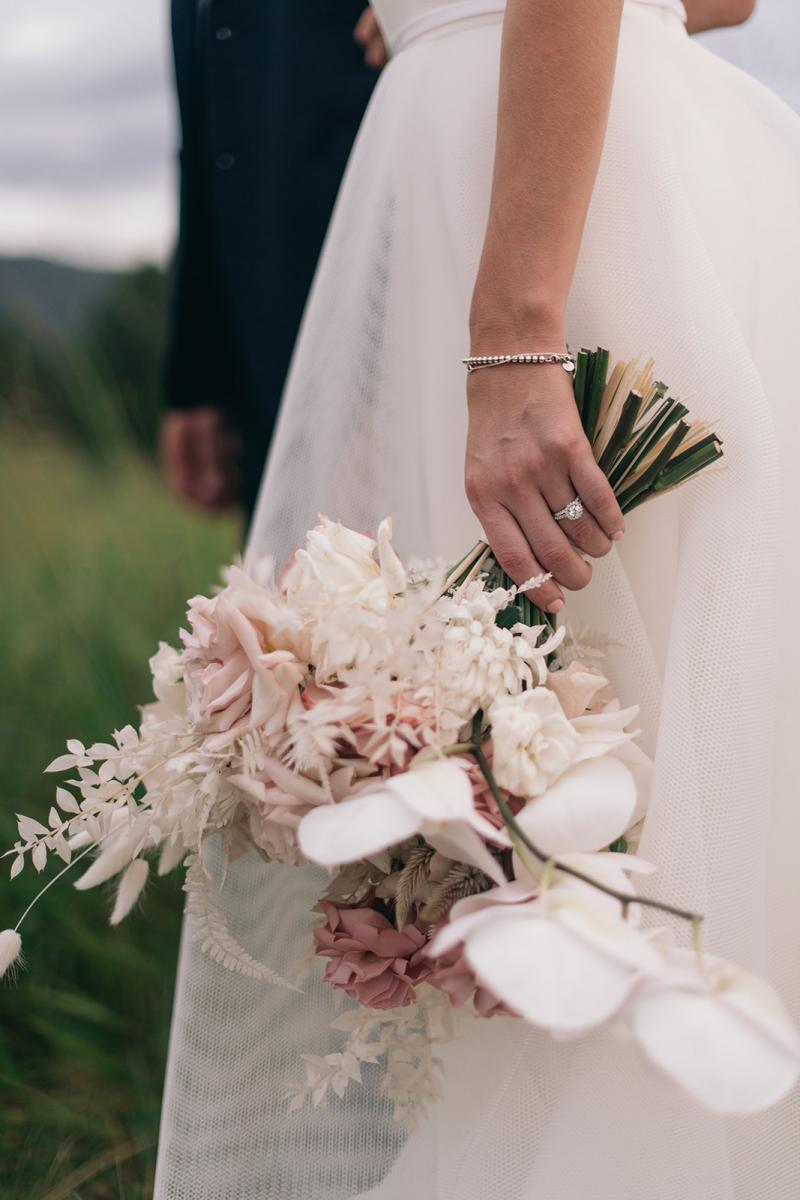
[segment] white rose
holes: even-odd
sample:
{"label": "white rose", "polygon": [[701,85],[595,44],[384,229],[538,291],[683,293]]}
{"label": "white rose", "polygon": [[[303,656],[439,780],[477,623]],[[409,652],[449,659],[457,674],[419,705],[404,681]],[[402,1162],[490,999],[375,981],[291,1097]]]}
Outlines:
{"label": "white rose", "polygon": [[504,696],[495,700],[489,708],[488,715],[492,730],[493,756],[493,772],[500,786],[517,796],[532,797],[540,795],[577,760],[581,741],[580,736],[565,715],[556,695],[545,687],[539,687],[511,696]]}
{"label": "white rose", "polygon": [[[322,516],[319,525],[308,532],[305,547],[297,551],[294,561],[283,576],[282,585],[289,598],[299,597],[301,601],[316,594],[336,604],[359,604],[380,610],[386,607],[392,597],[406,589],[406,575],[391,545],[392,526],[389,520],[383,521],[379,528],[377,541]],[[374,557],[377,548],[379,557]]]}

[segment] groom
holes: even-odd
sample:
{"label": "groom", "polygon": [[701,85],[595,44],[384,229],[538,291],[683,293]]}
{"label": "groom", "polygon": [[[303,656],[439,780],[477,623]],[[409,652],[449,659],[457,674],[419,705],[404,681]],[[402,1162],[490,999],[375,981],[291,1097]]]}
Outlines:
{"label": "groom", "polygon": [[175,265],[167,375],[168,412],[162,430],[162,457],[171,486],[184,498],[212,510],[239,503],[249,512],[254,503],[300,318],[344,167],[382,59],[377,30],[363,0],[172,0],[172,31],[181,128],[179,237]]}

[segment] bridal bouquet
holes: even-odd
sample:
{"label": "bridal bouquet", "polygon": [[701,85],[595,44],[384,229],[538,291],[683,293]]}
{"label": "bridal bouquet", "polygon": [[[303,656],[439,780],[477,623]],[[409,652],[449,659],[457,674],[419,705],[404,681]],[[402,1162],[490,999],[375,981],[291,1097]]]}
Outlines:
{"label": "bridal bouquet", "polygon": [[[310,936],[328,984],[356,1001],[334,1023],[348,1038],[341,1052],[306,1058],[306,1079],[289,1092],[293,1109],[345,1091],[367,1063],[386,1061],[385,1089],[402,1117],[411,1117],[439,1087],[430,1039],[446,1036],[453,1009],[525,1020],[558,1036],[575,1036],[623,1018],[649,1058],[705,1105],[724,1113],[754,1112],[782,1098],[798,1078],[800,1043],[778,997],[762,980],[701,951],[698,916],[636,890],[655,868],[636,854],[647,798],[650,763],[635,744],[637,708],[621,707],[597,666],[529,600],[543,578],[514,586],[482,541],[451,570],[404,566],[393,549],[391,522],[383,521],[375,540],[323,518],[277,581],[268,561],[249,571],[234,565],[217,595],[191,600],[180,652],[162,644],[151,664],[156,701],[142,709],[141,723],[89,748],[74,739],[47,770],[68,773],[45,823],[21,816],[11,875],[30,863],[40,872],[52,853],[64,861],[62,872],[91,855],[77,889],[117,880],[111,923],[119,923],[138,901],[155,857],[160,875],[184,864],[193,937],[221,965],[285,988],[299,987],[250,955],[225,926],[219,878],[203,850],[209,836],[219,837],[225,863],[254,850],[268,863],[319,864],[330,872]],[[608,376],[607,354],[579,355],[575,389],[586,429],[626,511],[719,458],[720,444],[646,370],[623,364]],[[647,909],[692,923],[695,948],[682,948],[659,925],[641,920]],[[0,933],[0,971],[18,958],[21,944],[18,929]]]}

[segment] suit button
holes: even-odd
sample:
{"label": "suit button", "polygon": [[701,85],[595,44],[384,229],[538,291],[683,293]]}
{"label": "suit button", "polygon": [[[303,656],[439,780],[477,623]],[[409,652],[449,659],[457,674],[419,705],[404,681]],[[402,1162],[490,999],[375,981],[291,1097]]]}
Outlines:
{"label": "suit button", "polygon": [[232,31],[230,27],[226,26],[221,26],[216,29],[215,34],[216,40],[221,41],[226,41],[232,38]]}
{"label": "suit button", "polygon": [[230,170],[234,165],[236,161],[234,155],[228,152],[223,152],[218,155],[216,159],[216,166],[218,170],[223,171]]}

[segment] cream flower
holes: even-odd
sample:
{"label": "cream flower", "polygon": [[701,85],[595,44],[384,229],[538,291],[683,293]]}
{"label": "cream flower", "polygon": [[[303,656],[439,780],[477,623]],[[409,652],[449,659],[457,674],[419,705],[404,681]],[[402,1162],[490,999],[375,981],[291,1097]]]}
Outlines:
{"label": "cream flower", "polygon": [[422,699],[434,698],[439,707],[455,717],[455,729],[471,718],[479,708],[487,709],[495,697],[502,694],[516,695],[526,687],[543,683],[547,676],[546,659],[563,639],[564,629],[560,630],[538,645],[544,629],[517,624],[513,629],[500,628],[496,622],[498,612],[509,603],[510,593],[502,589],[487,591],[482,580],[475,580],[455,597],[442,597],[436,604],[427,622],[428,633],[438,632],[430,651],[432,684],[422,684],[419,694]]}
{"label": "cream flower", "polygon": [[310,640],[310,658],[314,664],[317,683],[346,678],[363,666],[369,675],[372,662],[385,658],[389,645],[387,620],[407,585],[406,573],[391,544],[392,529],[391,520],[384,520],[379,527],[377,541],[323,517],[319,525],[308,534],[305,547],[299,550],[281,583],[288,605],[300,615]]}
{"label": "cream flower", "polygon": [[538,797],[577,760],[581,741],[579,734],[565,715],[556,695],[544,686],[510,696],[500,696],[489,706],[488,715],[492,730],[494,774],[499,784],[516,796]]}
{"label": "cream flower", "polygon": [[308,599],[315,595],[337,604],[348,605],[356,604],[380,610],[386,607],[393,596],[403,592],[406,586],[406,573],[391,545],[392,523],[388,518],[379,526],[377,542],[321,515],[319,525],[308,533],[305,547],[297,551],[293,562],[282,579],[282,586],[288,598]]}

